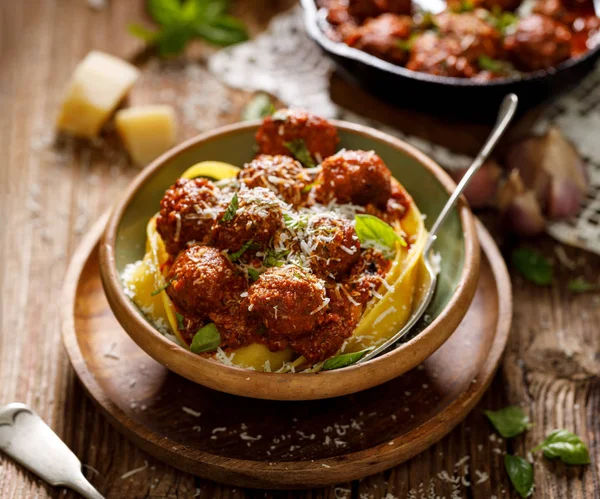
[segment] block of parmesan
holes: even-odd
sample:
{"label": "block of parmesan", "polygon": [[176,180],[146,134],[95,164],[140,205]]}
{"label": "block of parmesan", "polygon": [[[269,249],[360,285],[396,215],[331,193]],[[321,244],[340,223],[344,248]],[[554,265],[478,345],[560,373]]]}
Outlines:
{"label": "block of parmesan", "polygon": [[119,103],[131,88],[139,75],[139,70],[127,62],[114,56],[98,51],[92,51],[78,64],[71,78],[57,121],[57,126],[61,131],[84,138],[92,138],[96,136],[103,125],[109,118]]}
{"label": "block of parmesan", "polygon": [[123,142],[133,161],[138,164],[144,166],[153,160],[174,145],[176,134],[176,120],[175,113],[172,107],[168,105],[146,105],[123,109],[118,111],[115,117],[116,128]]}

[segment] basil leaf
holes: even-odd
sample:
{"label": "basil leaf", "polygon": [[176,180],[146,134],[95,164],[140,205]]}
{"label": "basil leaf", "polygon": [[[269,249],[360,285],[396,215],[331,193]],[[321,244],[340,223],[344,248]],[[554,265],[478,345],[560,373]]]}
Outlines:
{"label": "basil leaf", "polygon": [[248,274],[252,282],[253,282],[257,281],[260,276],[260,272],[257,270],[253,268],[248,268],[247,271]]}
{"label": "basil leaf", "polygon": [[416,33],[412,33],[408,39],[398,39],[396,42],[397,46],[402,50],[408,52],[410,52],[415,41],[420,35]]}
{"label": "basil leaf", "polygon": [[156,42],[159,33],[154,31],[150,30],[143,26],[138,24],[131,24],[127,26],[128,32],[133,35],[143,40],[147,43],[152,44]]}
{"label": "basil leaf", "polygon": [[245,243],[242,246],[237,252],[228,255],[230,260],[232,261],[236,261],[240,259],[243,254],[253,245],[253,240],[250,240]]}
{"label": "basil leaf", "polygon": [[534,489],[533,480],[533,466],[527,461],[519,456],[509,455],[505,455],[504,460],[505,468],[515,489],[523,499],[532,495]]}
{"label": "basil leaf", "polygon": [[588,450],[586,445],[578,436],[567,430],[560,429],[553,432],[538,446],[531,451],[543,450],[545,456],[550,459],[559,457],[564,463],[574,465],[589,464],[590,460]]}
{"label": "basil leaf", "polygon": [[578,293],[582,293],[590,291],[596,291],[600,288],[598,285],[588,282],[582,277],[577,278],[573,279],[568,282],[568,289],[573,292]]}
{"label": "basil leaf", "polygon": [[322,368],[323,371],[338,369],[351,365],[355,363],[361,359],[365,354],[374,349],[374,347],[370,347],[366,349],[358,352],[343,354],[327,359],[323,365]]}
{"label": "basil leaf", "polygon": [[245,25],[240,20],[228,15],[222,15],[208,23],[202,22],[194,25],[194,32],[200,37],[215,45],[226,46],[245,41],[249,38]]}
{"label": "basil leaf", "polygon": [[181,6],[179,0],[148,0],[147,5],[148,11],[153,20],[162,25],[167,25],[178,22],[181,18]]}
{"label": "basil leaf", "polygon": [[178,330],[183,330],[184,328],[184,316],[176,312],[175,315],[176,317]]}
{"label": "basil leaf", "polygon": [[215,350],[220,346],[221,338],[215,323],[209,323],[201,329],[194,335],[190,349],[194,353],[201,353]]}
{"label": "basil leaf", "polygon": [[194,0],[197,6],[198,12],[198,16],[202,18],[207,20],[211,20],[223,14],[225,14],[230,4],[230,0]]}
{"label": "basil leaf", "polygon": [[305,141],[302,139],[297,139],[283,143],[290,152],[294,158],[300,162],[304,167],[309,168],[314,168],[316,165],[314,160],[306,145]]}
{"label": "basil leaf", "polygon": [[538,252],[527,248],[519,248],[512,252],[512,263],[516,270],[527,280],[539,286],[547,286],[551,284],[553,280],[553,268],[551,262]]}
{"label": "basil leaf", "polygon": [[485,410],[484,412],[494,427],[503,438],[512,438],[522,433],[526,430],[531,427],[529,419],[524,413],[521,408],[514,406],[510,406],[497,411]]}
{"label": "basil leaf", "polygon": [[220,222],[220,223],[231,221],[234,217],[239,207],[238,196],[236,191],[233,196]]}
{"label": "basil leaf", "polygon": [[163,57],[168,56],[175,55],[182,52],[189,40],[193,37],[193,33],[189,27],[181,24],[174,24],[172,25],[165,26],[158,36],[157,35],[156,43],[159,55]]}
{"label": "basil leaf", "polygon": [[263,93],[259,93],[248,103],[242,112],[242,120],[246,121],[262,119],[272,114],[274,109],[274,106],[269,96]]}
{"label": "basil leaf", "polygon": [[382,250],[387,258],[390,259],[394,256],[397,242],[404,247],[407,245],[403,238],[398,235],[390,225],[375,216],[363,214],[355,215],[355,230],[362,246],[368,248],[373,248]]}
{"label": "basil leaf", "polygon": [[280,252],[273,250],[267,250],[265,257],[263,260],[263,265],[268,268],[275,267],[279,267],[283,265],[284,261],[283,259],[289,254],[289,250],[284,250]]}

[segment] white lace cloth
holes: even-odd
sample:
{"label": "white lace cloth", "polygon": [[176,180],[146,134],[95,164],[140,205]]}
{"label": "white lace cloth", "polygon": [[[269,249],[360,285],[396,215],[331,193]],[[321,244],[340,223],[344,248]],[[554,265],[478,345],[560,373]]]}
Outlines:
{"label": "white lace cloth", "polygon": [[[301,6],[297,6],[273,18],[266,31],[251,41],[219,51],[209,59],[209,70],[229,86],[250,91],[263,91],[271,93],[288,105],[312,111],[326,117],[366,124],[407,141],[447,168],[459,168],[469,166],[471,157],[454,153],[448,149],[374,121],[366,119],[336,105],[330,98],[329,79],[335,65],[305,33]],[[591,188],[579,217],[573,220],[549,223],[547,230],[556,240],[600,254],[600,66],[572,91],[555,102],[546,112],[535,128],[541,131],[551,123],[555,123],[576,146],[588,164]]]}

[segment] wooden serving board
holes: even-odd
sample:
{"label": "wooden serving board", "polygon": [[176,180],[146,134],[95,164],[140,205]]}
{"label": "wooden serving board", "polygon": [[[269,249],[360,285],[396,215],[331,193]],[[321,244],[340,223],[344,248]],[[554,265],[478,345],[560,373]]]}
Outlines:
{"label": "wooden serving board", "polygon": [[507,341],[512,313],[511,286],[505,265],[491,237],[480,224],[478,230],[483,254],[480,281],[472,306],[458,329],[440,349],[418,368],[381,386],[349,396],[310,402],[275,402],[232,396],[197,385],[171,372],[144,353],[128,336],[114,317],[104,295],[98,269],[98,240],[106,221],[102,218],[85,238],[71,263],[65,286],[62,311],[64,343],[72,365],[88,393],[115,427],[147,452],[176,467],[205,478],[236,485],[261,488],[307,488],[342,482],[376,473],[399,464],[422,451],[440,439],[465,417],[482,395],[491,381]]}

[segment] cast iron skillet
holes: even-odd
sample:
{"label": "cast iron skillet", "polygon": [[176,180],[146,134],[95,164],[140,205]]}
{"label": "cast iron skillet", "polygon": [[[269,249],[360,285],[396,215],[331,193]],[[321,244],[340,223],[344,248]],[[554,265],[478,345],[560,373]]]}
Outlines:
{"label": "cast iron skillet", "polygon": [[579,57],[570,59],[553,68],[506,79],[483,82],[459,78],[438,76],[412,71],[398,65],[393,64],[342,43],[330,40],[322,29],[327,25],[325,9],[317,9],[314,0],[300,0],[304,8],[305,23],[308,33],[336,63],[342,76],[356,83],[382,99],[400,106],[466,120],[492,123],[503,96],[511,92],[519,95],[520,113],[548,100],[576,84],[593,69],[600,55],[600,44]]}

